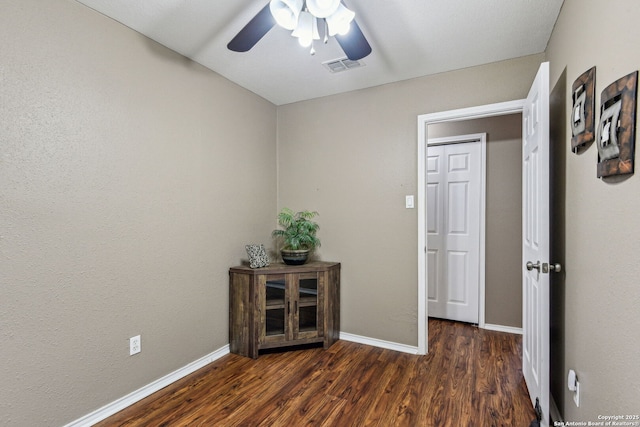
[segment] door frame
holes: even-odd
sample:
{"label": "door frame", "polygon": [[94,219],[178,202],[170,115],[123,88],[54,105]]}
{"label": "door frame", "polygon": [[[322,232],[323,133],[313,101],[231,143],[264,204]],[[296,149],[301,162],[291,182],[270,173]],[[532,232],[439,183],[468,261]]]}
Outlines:
{"label": "door frame", "polygon": [[[449,145],[471,143],[479,143],[481,152],[480,157],[480,194],[479,217],[478,278],[478,327],[485,328],[485,242],[486,222],[485,218],[486,212],[486,132],[472,134],[458,135],[436,138],[427,138],[427,155],[429,146]],[[428,288],[428,275],[426,285]],[[424,176],[426,180],[426,169]],[[428,295],[427,297],[427,306],[428,304]],[[425,214],[425,220],[427,219]]]}
{"label": "door frame", "polygon": [[427,246],[426,235],[426,162],[428,139],[427,128],[429,124],[465,120],[513,114],[522,113],[524,109],[526,99],[511,101],[420,115],[418,115],[418,142],[418,190],[417,198],[418,220],[418,245],[417,249],[418,263],[418,354],[428,354],[428,303],[427,280],[428,275],[426,257]]}

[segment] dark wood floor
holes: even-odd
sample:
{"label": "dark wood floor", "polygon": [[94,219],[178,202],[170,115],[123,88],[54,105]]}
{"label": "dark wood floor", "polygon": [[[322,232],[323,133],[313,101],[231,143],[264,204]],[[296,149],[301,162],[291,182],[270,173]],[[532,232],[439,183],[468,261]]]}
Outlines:
{"label": "dark wood floor", "polygon": [[528,426],[534,415],[521,370],[521,336],[483,330],[466,324],[429,319],[430,353],[425,356],[416,356],[340,340],[328,350],[318,348],[261,355],[257,360],[230,354],[96,425],[98,426],[322,426],[380,426],[384,427],[407,426],[475,426]]}

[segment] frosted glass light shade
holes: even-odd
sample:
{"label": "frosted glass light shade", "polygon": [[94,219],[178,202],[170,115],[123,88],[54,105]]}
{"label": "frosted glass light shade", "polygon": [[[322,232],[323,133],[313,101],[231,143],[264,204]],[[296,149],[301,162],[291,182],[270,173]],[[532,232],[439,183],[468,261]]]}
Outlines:
{"label": "frosted glass light shade", "polygon": [[334,36],[337,34],[343,35],[347,34],[350,28],[350,24],[353,20],[355,16],[355,13],[347,8],[343,5],[339,3],[339,6],[335,13],[327,17],[326,20],[330,36]]}
{"label": "frosted glass light shade", "polygon": [[325,18],[335,13],[340,5],[340,0],[307,0],[306,5],[309,11],[315,16],[319,18]]}
{"label": "frosted glass light shade", "polygon": [[301,12],[298,21],[298,25],[294,31],[292,32],[292,36],[297,37],[299,42],[301,46],[305,47],[309,47],[314,39],[320,39],[317,26],[317,20],[311,13],[304,11],[306,12]]}
{"label": "frosted glass light shade", "polygon": [[269,5],[271,13],[278,25],[286,29],[291,30],[295,29],[297,26],[299,17],[303,4],[303,0],[271,0]]}

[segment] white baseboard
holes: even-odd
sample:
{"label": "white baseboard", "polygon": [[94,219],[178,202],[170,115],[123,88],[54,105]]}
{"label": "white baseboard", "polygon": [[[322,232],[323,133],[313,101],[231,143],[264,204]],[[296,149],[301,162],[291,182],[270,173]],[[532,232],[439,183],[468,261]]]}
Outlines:
{"label": "white baseboard", "polygon": [[522,335],[524,331],[520,328],[508,326],[489,324],[485,324],[484,329],[501,332],[503,332]]}
{"label": "white baseboard", "polygon": [[188,375],[229,353],[229,344],[219,349],[151,383],[88,414],[68,424],[63,427],[88,427],[113,415],[131,405]]}
{"label": "white baseboard", "polygon": [[347,341],[368,345],[401,352],[412,354],[418,354],[418,348],[414,346],[411,346],[383,340],[361,336],[343,332],[340,332],[340,339]]}
{"label": "white baseboard", "polygon": [[[82,417],[65,425],[64,427],[89,427],[109,417],[171,384],[229,353],[229,345],[227,345],[157,380]],[[411,354],[418,354],[418,348],[413,346],[387,341],[341,332],[339,339]]]}

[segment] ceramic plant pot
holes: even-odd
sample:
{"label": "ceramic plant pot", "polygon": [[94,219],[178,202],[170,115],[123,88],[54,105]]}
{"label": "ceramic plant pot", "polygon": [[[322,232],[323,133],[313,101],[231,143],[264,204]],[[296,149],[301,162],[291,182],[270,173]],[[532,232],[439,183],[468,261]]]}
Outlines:
{"label": "ceramic plant pot", "polygon": [[307,260],[309,256],[310,250],[306,249],[296,250],[281,249],[281,255],[284,263],[288,265],[300,265],[304,264]]}

